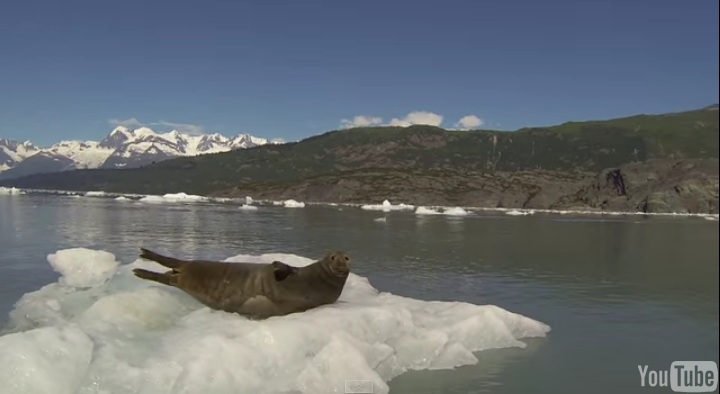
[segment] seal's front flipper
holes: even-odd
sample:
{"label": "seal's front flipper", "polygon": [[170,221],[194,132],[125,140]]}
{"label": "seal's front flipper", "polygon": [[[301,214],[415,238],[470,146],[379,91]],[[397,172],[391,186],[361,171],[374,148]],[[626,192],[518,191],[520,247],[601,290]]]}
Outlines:
{"label": "seal's front flipper", "polygon": [[279,261],[275,261],[270,264],[274,267],[273,268],[275,279],[278,281],[283,281],[289,276],[296,273],[298,269],[295,267],[293,267]]}

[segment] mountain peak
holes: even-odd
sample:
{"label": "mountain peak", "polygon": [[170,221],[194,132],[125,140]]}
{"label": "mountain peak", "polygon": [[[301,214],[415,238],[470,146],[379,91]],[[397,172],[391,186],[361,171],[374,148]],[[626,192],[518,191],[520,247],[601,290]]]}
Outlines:
{"label": "mountain peak", "polygon": [[148,127],[143,127],[145,126],[132,130],[133,135],[138,137],[157,136],[157,133],[156,133],[151,129]]}
{"label": "mountain peak", "polygon": [[127,134],[130,133],[130,129],[124,126],[118,126],[114,129],[113,129],[109,135],[123,134]]}
{"label": "mountain peak", "polygon": [[[4,151],[0,169],[4,178],[30,174],[40,172],[53,172],[83,168],[132,168],[180,156],[194,156],[202,154],[222,152],[265,144],[267,140],[246,133],[231,139],[219,133],[200,135],[189,135],[177,130],[159,133],[148,127],[133,129],[123,126],[117,126],[99,142],[89,141],[62,140],[47,148],[41,149],[35,147],[28,141],[23,143],[7,140],[0,140],[0,145],[5,147],[0,153]],[[26,165],[22,163],[25,159],[38,154],[42,156],[30,161]]]}

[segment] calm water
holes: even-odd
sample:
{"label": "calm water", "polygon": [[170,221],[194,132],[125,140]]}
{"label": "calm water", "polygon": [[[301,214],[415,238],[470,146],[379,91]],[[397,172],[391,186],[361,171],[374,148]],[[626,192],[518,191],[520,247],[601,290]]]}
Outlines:
{"label": "calm water", "polygon": [[[652,369],[668,369],[672,360],[718,360],[718,223],[698,218],[616,218],[549,216],[512,217],[499,214],[455,218],[397,213],[366,212],[356,208],[318,207],[291,209],[268,207],[255,212],[238,210],[236,206],[186,205],[154,205],[95,198],[74,198],[47,196],[0,196],[0,326],[4,325],[8,311],[21,295],[58,279],[46,261],[46,255],[62,248],[84,247],[108,250],[125,263],[134,260],[141,245],[188,257],[223,258],[242,253],[256,254],[279,251],[317,258],[330,249],[344,249],[353,255],[355,272],[366,277],[380,290],[425,300],[464,301],[479,304],[493,304],[547,323],[553,328],[546,339],[528,341],[528,348],[495,350],[476,353],[480,363],[452,370],[408,372],[390,382],[391,393],[607,393],[670,392],[669,388],[641,388],[637,365],[646,364]],[[373,220],[386,215],[386,223]]]}

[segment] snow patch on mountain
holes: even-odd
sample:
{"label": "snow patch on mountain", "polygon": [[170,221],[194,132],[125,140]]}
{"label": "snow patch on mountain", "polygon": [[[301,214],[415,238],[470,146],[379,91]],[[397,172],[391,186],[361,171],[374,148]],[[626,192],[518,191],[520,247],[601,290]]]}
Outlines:
{"label": "snow patch on mountain", "polygon": [[[14,177],[39,172],[50,172],[77,169],[108,168],[131,168],[177,157],[216,153],[268,144],[278,144],[279,142],[256,137],[249,134],[239,134],[231,139],[219,133],[203,135],[190,135],[174,130],[160,134],[145,126],[135,129],[119,126],[114,129],[101,141],[61,141],[48,148],[37,148],[28,141],[23,143],[0,138],[0,172],[5,177]],[[27,166],[22,163],[33,156],[34,160],[27,161]]]}
{"label": "snow patch on mountain", "polygon": [[58,156],[63,156],[70,159],[74,162],[74,168],[78,169],[97,168],[101,166],[113,152],[115,150],[100,147],[98,142],[92,141],[61,141],[47,149],[46,152]]}
{"label": "snow patch on mountain", "polygon": [[13,167],[14,165],[39,152],[40,150],[29,141],[21,142],[5,139],[0,139],[0,172],[4,166],[8,169]]}

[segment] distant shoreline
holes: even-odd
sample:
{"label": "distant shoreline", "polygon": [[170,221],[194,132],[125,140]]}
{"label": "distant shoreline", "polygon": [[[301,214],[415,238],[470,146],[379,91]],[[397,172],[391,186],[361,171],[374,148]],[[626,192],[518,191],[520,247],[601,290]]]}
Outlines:
{"label": "distant shoreline", "polygon": [[[537,213],[556,215],[609,216],[656,216],[679,217],[698,217],[717,222],[720,218],[720,214],[702,213],[643,212],[622,211],[584,210],[571,210],[508,208],[473,206],[412,205],[408,205],[401,202],[393,204],[386,200],[387,205],[372,203],[349,203],[314,201],[301,201],[302,205],[336,207],[351,207],[379,213],[402,212],[413,213],[419,216],[433,216],[423,212],[453,209],[463,209],[469,214],[479,212],[501,212],[511,216],[528,216]],[[84,191],[8,188],[0,187],[0,195],[49,195],[117,199],[139,201],[150,196],[146,203],[151,204],[175,204],[179,203],[190,204],[206,203],[219,205],[230,203],[234,203],[239,206],[246,204],[248,198],[210,197],[180,193],[176,194],[168,194],[164,196],[147,194],[106,192],[102,191]],[[290,200],[252,199],[251,204],[259,206],[282,206]],[[440,211],[433,214],[444,215]],[[417,212],[418,208],[422,208],[421,212]],[[297,208],[302,206],[291,206]]]}

